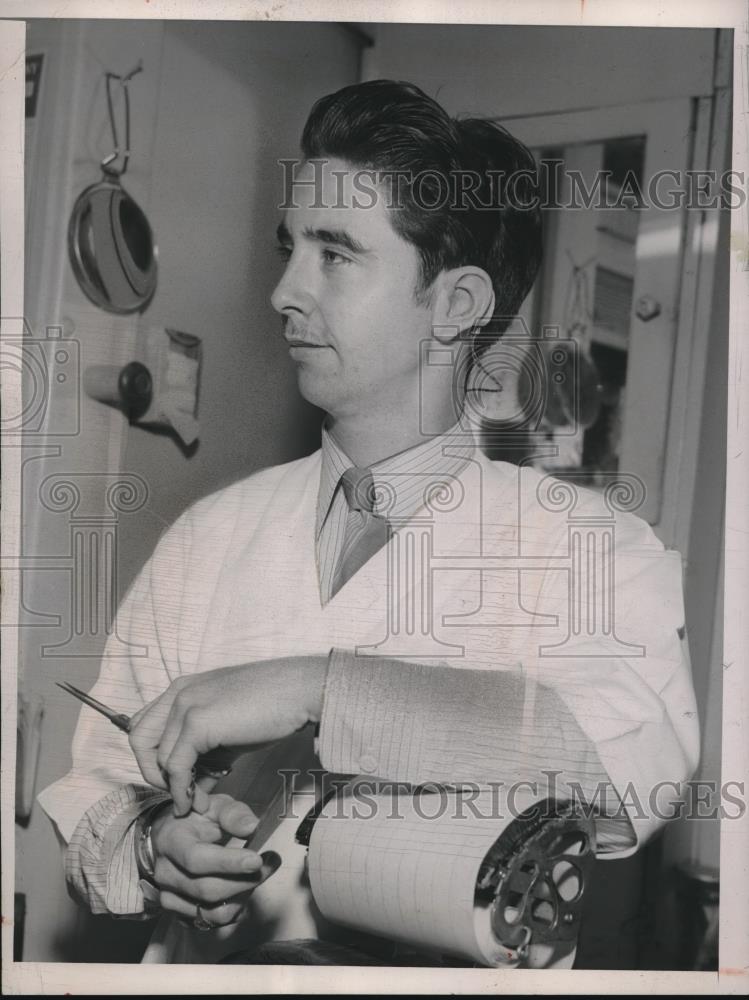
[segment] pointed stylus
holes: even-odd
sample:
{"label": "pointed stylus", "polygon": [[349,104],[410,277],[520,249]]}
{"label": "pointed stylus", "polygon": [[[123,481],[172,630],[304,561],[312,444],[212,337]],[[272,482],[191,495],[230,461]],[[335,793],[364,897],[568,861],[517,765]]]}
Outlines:
{"label": "pointed stylus", "polygon": [[[122,713],[117,713],[101,702],[80,690],[67,682],[54,682],[61,688],[104,716],[123,732],[130,732],[131,718]],[[195,765],[197,774],[205,776],[217,778],[225,776],[230,773],[231,767],[228,762],[229,758],[226,751],[219,747],[198,757]]]}
{"label": "pointed stylus", "polygon": [[117,713],[110,709],[102,703],[67,682],[56,682],[57,686],[71,694],[90,707],[99,712],[110,720],[115,726],[125,732],[129,732],[130,728],[130,718],[122,713]]}

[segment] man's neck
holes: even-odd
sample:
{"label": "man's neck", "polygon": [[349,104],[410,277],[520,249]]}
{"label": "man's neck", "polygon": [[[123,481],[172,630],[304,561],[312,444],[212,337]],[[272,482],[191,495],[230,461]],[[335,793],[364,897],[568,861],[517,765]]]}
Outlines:
{"label": "man's neck", "polygon": [[[435,435],[446,432],[455,422],[457,416],[450,407],[444,413],[434,416],[423,424],[417,418],[407,421],[400,415],[358,416],[340,420],[328,414],[327,428],[339,446],[357,467],[370,467],[383,460],[434,439]],[[428,427],[429,433],[425,433],[424,426]]]}

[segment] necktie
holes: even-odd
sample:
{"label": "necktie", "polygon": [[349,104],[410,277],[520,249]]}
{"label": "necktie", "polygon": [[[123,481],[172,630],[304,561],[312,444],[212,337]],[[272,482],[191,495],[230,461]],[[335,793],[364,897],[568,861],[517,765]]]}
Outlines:
{"label": "necktie", "polygon": [[352,467],[344,472],[340,481],[349,507],[349,511],[344,540],[333,580],[331,597],[388,541],[388,523],[386,519],[373,513],[375,493],[373,477],[369,469]]}

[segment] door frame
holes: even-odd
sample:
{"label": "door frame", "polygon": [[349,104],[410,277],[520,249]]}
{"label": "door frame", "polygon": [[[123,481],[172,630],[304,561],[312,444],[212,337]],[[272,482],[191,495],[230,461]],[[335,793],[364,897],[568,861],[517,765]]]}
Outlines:
{"label": "door frame", "polygon": [[[644,503],[637,513],[649,522],[667,547],[688,541],[688,529],[683,528],[684,515],[692,509],[682,501],[693,493],[681,474],[685,454],[696,454],[697,436],[682,441],[689,406],[689,423],[698,429],[702,402],[686,391],[694,348],[691,340],[700,334],[693,316],[684,316],[685,268],[694,266],[696,213],[684,210],[648,208],[642,212],[636,245],[637,263],[632,305],[643,295],[651,294],[663,305],[660,315],[644,322],[632,313],[620,469],[640,476],[646,489]],[[711,100],[678,99],[504,119],[511,122],[512,133],[531,147],[567,146],[641,134],[646,140],[643,188],[658,170],[689,170],[706,144],[705,112],[698,114],[698,104],[711,105]],[[657,253],[664,245],[667,253]]]}
{"label": "door frame", "polygon": [[[701,436],[706,409],[705,380],[715,334],[711,322],[718,266],[730,267],[730,262],[720,260],[719,234],[730,225],[726,210],[715,207],[685,213],[679,269],[679,292],[673,326],[672,363],[660,508],[653,528],[664,545],[680,552],[685,570],[685,594],[688,628],[693,640],[699,632],[705,655],[691,660],[703,731],[701,763],[697,776],[713,777],[720,772],[720,709],[722,697],[722,603],[723,551],[720,545],[706,559],[704,547],[698,554],[693,539],[720,517],[725,508],[725,491],[704,510],[695,506]],[[691,107],[687,170],[723,172],[731,166],[732,69],[733,41],[731,31],[719,31],[712,95],[667,103]],[[660,132],[642,132],[646,122],[661,114],[667,101],[513,119],[510,129],[532,147],[589,141],[623,134],[622,127],[634,127],[632,134],[646,134],[660,141]],[[706,866],[719,864],[715,824],[676,822],[671,823],[661,843],[662,863],[672,863],[685,858],[700,859]],[[699,557],[699,565],[691,565],[690,543]]]}

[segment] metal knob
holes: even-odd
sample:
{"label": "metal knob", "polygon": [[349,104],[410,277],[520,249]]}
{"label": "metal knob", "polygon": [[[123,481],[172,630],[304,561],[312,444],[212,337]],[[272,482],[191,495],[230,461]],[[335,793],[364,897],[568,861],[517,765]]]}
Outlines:
{"label": "metal knob", "polygon": [[658,316],[661,312],[661,305],[653,296],[645,295],[638,298],[635,308],[635,313],[638,319],[644,322],[647,322]]}

